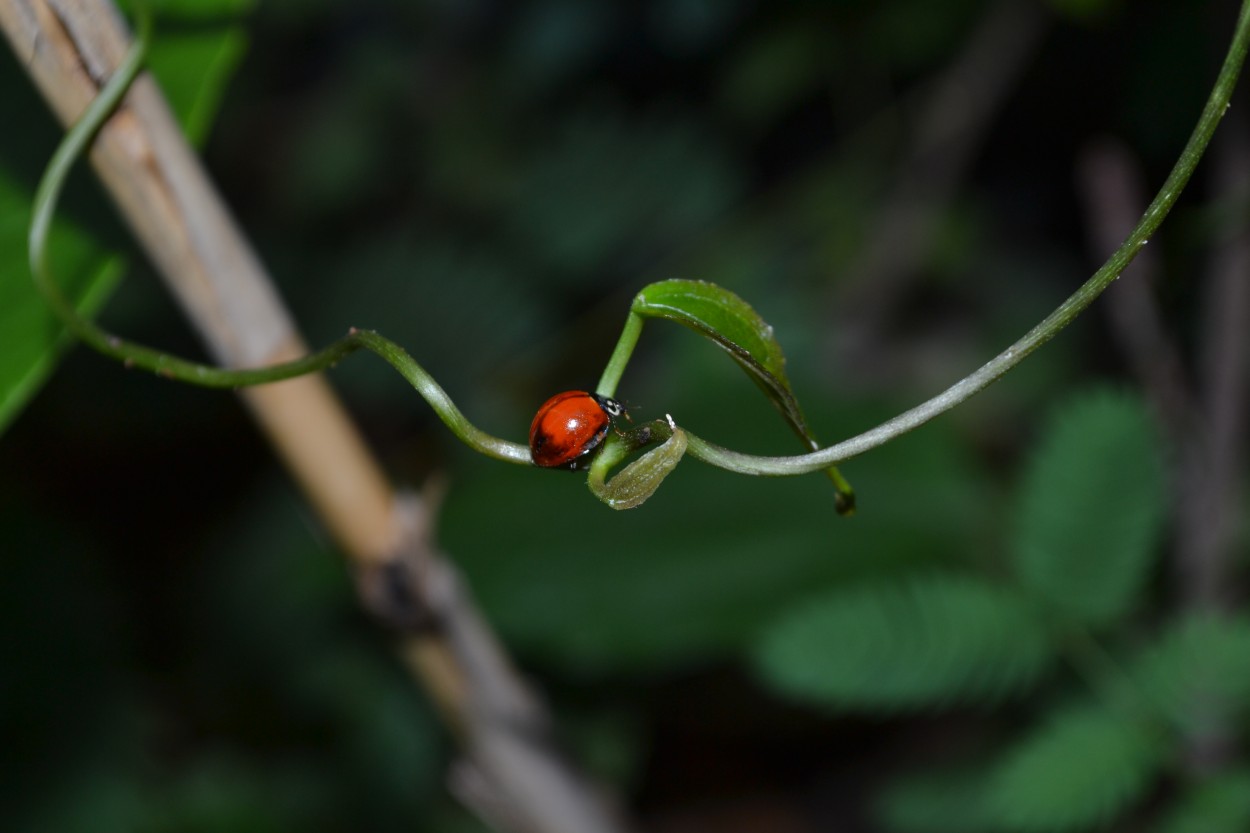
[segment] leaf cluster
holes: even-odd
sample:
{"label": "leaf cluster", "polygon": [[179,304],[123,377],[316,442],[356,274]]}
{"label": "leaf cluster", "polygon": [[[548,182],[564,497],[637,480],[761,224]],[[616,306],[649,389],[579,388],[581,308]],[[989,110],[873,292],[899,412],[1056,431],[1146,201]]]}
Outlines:
{"label": "leaf cluster", "polygon": [[[1098,635],[1123,639],[1141,605],[1159,549],[1166,516],[1164,462],[1149,412],[1137,397],[1111,390],[1093,390],[1062,404],[1039,439],[1019,488],[1001,580],[956,573],[906,575],[834,588],[779,616],[755,646],[756,666],[764,679],[783,693],[826,708],[878,712],[997,702],[1005,697],[1024,698],[1035,716],[1027,729],[968,771],[912,774],[883,791],[877,802],[879,820],[887,829],[913,833],[990,830],[1036,833],[1088,829],[1107,824],[1141,802],[1173,760],[1183,732],[1201,730],[1204,720],[1222,727],[1243,724],[1250,691],[1250,620],[1204,615],[1167,622],[1135,648],[1108,653],[1095,642]],[[1195,819],[1210,819],[1210,830],[1244,829],[1250,821],[1250,803],[1233,797],[1236,775],[1194,785],[1176,804],[1163,830],[1197,830]],[[1078,686],[1061,673],[1057,659],[1067,660],[1083,678]]]}

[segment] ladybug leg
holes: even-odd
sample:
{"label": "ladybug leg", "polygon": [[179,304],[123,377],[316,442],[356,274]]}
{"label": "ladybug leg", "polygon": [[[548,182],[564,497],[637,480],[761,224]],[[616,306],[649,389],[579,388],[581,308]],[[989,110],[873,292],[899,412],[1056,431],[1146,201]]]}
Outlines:
{"label": "ladybug leg", "polygon": [[623,429],[616,424],[621,418],[632,426],[632,418],[630,414],[631,407],[627,407],[622,403],[612,400],[607,400],[612,407],[606,409],[611,418],[611,423],[613,431],[619,436],[626,439],[631,429]]}

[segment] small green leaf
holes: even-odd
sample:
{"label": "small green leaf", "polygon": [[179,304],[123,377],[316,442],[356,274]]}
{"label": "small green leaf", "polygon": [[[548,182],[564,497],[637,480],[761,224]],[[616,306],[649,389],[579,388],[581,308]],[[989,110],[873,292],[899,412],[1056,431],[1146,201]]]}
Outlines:
{"label": "small green leaf", "polygon": [[[772,329],[750,305],[732,292],[709,282],[673,279],[650,284],[638,293],[632,305],[632,312],[644,318],[660,318],[682,324],[709,339],[730,354],[772,401],[789,425],[811,450],[818,450],[819,446],[793,393],[785,368],[785,357]],[[854,509],[854,492],[834,467],[827,470],[838,491],[838,512],[849,515]]]}
{"label": "small green leaf", "polygon": [[970,577],[929,576],[894,582],[872,582],[848,588],[839,588],[787,613],[765,634],[755,655],[763,677],[783,691],[806,700],[842,707],[879,710],[930,706],[955,701],[987,701],[1024,689],[1038,678],[1053,657],[1047,631],[1022,598],[1009,591]]}
{"label": "small green leaf", "polygon": [[1134,678],[1148,690],[1153,702],[1166,709],[1176,722],[1194,733],[1209,728],[1220,731],[1222,726],[1250,712],[1250,620],[1245,617],[1228,617],[1208,613],[1194,615],[1173,623],[1157,642],[1144,649],[1133,661],[1131,666]]}
{"label": "small green leaf", "polygon": [[[734,293],[709,282],[676,279],[649,284],[634,299],[633,310],[644,317],[662,318],[685,325],[710,338],[745,365],[747,370],[758,375],[760,382],[777,386],[788,394],[789,384],[785,369],[785,358],[772,330],[753,308]],[[803,425],[801,414],[794,418]]]}
{"label": "small green leaf", "polygon": [[1104,390],[1078,397],[1059,410],[1042,439],[1024,479],[1018,511],[1013,556],[1019,580],[1024,589],[1065,618],[1087,625],[1104,625],[1127,613],[1135,602],[1149,572],[1165,517],[1163,464],[1155,429],[1143,403],[1134,396]]}
{"label": "small green leaf", "polygon": [[[4,334],[5,349],[0,355],[0,432],[6,427],[49,376],[69,338],[51,310],[36,291],[30,272],[26,252],[31,210],[30,197],[10,181],[0,169],[0,333]],[[53,265],[61,279],[66,294],[83,314],[92,315],[98,310],[119,279],[122,265],[120,259],[107,257],[84,235],[64,224],[57,224],[48,243]]]}
{"label": "small green leaf", "polygon": [[1060,712],[1009,752],[992,780],[988,803],[1002,830],[1024,833],[1056,833],[1105,825],[1143,796],[1164,760],[1161,747],[1145,728],[1125,718],[1097,707],[1088,706]]}
{"label": "small green leaf", "polygon": [[1181,795],[1175,806],[1165,816],[1156,833],[1243,833],[1250,828],[1250,771],[1241,769],[1218,775],[1193,786]]}
{"label": "small green leaf", "polygon": [[166,34],[154,42],[147,63],[174,109],[179,122],[192,144],[201,146],[206,138],[225,91],[226,84],[244,55],[247,39],[241,27],[197,30]]}
{"label": "small green leaf", "polygon": [[[201,145],[206,138],[229,81],[243,57],[248,41],[242,18],[255,6],[255,0],[158,0],[148,3],[154,14],[154,32],[145,61],[146,68],[153,74],[185,133],[194,145]],[[120,7],[134,20],[134,0],[121,0]]]}

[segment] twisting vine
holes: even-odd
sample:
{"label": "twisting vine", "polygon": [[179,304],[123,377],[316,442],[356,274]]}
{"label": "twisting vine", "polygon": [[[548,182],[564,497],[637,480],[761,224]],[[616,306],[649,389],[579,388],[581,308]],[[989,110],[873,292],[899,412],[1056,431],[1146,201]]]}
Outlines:
{"label": "twisting vine", "polygon": [[[931,399],[859,435],[810,453],[790,456],[756,456],[714,445],[677,426],[671,418],[627,439],[611,438],[592,467],[591,486],[598,494],[604,486],[606,467],[620,463],[628,451],[655,442],[677,443],[660,456],[662,474],[644,473],[651,491],[684,453],[730,471],[749,475],[786,476],[817,472],[878,446],[929,421],[989,386],[1067,326],[1122,273],[1166,218],[1198,164],[1231,100],[1250,42],[1250,0],[1244,0],[1224,62],[1200,118],[1171,173],[1127,239],[1083,285],[1034,328],[980,368]],[[123,363],[178,381],[212,388],[234,388],[274,382],[326,369],[360,348],[375,352],[403,375],[461,441],[482,454],[512,463],[531,464],[530,447],[498,438],[478,429],[463,415],[440,385],[398,344],[373,331],[356,330],[316,352],[292,361],[251,369],[225,369],[186,360],[115,336],[80,316],[58,288],[47,262],[47,239],[57,202],[72,165],[82,156],[140,71],[151,34],[151,16],[145,9],[139,9],[137,38],[124,61],[58,146],[37,191],[29,237],[30,265],[37,287],[69,330],[92,348]],[[634,308],[629,315],[623,332],[596,389],[603,395],[613,395],[639,337],[643,319]],[[631,483],[628,504],[637,506],[637,483]]]}

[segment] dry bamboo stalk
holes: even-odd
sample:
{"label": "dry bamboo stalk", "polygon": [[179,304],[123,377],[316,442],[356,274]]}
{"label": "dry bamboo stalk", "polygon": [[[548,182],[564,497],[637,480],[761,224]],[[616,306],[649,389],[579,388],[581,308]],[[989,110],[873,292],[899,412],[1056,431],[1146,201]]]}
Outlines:
{"label": "dry bamboo stalk", "polygon": [[[137,79],[122,108],[100,133],[91,155],[92,164],[123,216],[218,362],[231,367],[258,366],[301,355],[306,348],[253,251],[239,232],[180,131],[155,82],[146,73]],[[243,398],[344,550],[358,563],[381,560],[396,546],[389,485],[320,375],[243,391]],[[130,40],[113,5],[93,0],[8,0],[0,6],[0,20],[17,55],[62,124],[72,123],[93,99],[101,83],[123,59]]]}
{"label": "dry bamboo stalk", "polygon": [[[474,788],[468,799],[504,830],[532,833],[613,833],[624,828],[590,784],[563,761],[547,739],[545,710],[522,682],[448,562],[433,548],[429,502],[395,492],[324,378],[319,374],[242,390],[240,395],[358,573],[363,602],[401,634],[401,655],[464,743]],[[91,163],[120,212],[218,362],[229,367],[253,367],[304,355],[307,349],[265,271],[184,138],[152,77],[141,73],[118,110],[100,132],[91,153]],[[123,58],[131,41],[111,0],[0,0],[0,24],[16,55],[62,124],[70,124],[79,116]]]}

